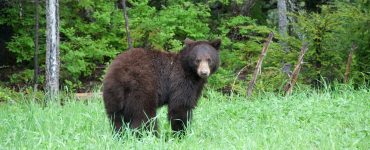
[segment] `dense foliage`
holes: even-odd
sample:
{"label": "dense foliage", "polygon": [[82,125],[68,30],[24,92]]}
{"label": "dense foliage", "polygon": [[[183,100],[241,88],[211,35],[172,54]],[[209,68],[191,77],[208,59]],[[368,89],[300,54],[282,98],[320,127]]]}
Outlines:
{"label": "dense foliage", "polygon": [[[352,67],[351,78],[354,84],[359,85],[370,81],[370,36],[369,32],[370,20],[369,14],[370,2],[365,0],[357,0],[350,2],[343,0],[332,0],[325,3],[315,3],[301,0],[295,1],[296,6],[289,10],[290,25],[288,37],[281,37],[277,32],[277,19],[276,1],[255,1],[250,9],[246,9],[246,5],[242,0],[230,1],[226,0],[218,1],[214,0],[206,2],[195,0],[168,0],[164,1],[142,0],[128,0],[128,9],[131,34],[135,47],[150,47],[154,49],[176,52],[182,47],[182,41],[187,37],[195,39],[208,39],[221,38],[223,42],[222,49],[222,67],[209,81],[211,87],[227,92],[238,91],[243,93],[253,71],[264,41],[270,31],[275,33],[274,41],[270,46],[262,68],[262,73],[257,82],[257,90],[280,91],[288,76],[280,70],[285,63],[295,65],[301,44],[308,41],[310,45],[300,77],[300,84],[320,86],[324,83],[342,82],[349,49],[354,42],[357,46]],[[115,0],[102,1],[98,0],[62,0],[60,4],[61,76],[62,86],[71,89],[87,89],[101,80],[106,66],[116,55],[127,48],[122,9],[119,1]],[[0,77],[4,85],[31,85],[33,70],[34,41],[35,7],[33,1],[16,1],[0,0],[2,6],[0,10],[0,28],[5,34],[1,36],[0,49],[5,61],[0,61],[0,71],[5,72]],[[44,68],[45,56],[45,24],[44,1],[40,3],[40,53],[38,62]],[[282,41],[288,43],[289,51],[285,51],[280,45]]]}

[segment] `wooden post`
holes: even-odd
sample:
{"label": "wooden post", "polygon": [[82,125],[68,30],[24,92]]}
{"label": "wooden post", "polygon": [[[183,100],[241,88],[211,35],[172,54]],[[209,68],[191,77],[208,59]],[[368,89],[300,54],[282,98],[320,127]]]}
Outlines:
{"label": "wooden post", "polygon": [[266,55],[268,47],[269,47],[270,43],[271,42],[274,35],[273,32],[270,32],[270,33],[264,44],[262,51],[260,55],[255,69],[253,75],[252,79],[249,83],[249,85],[247,89],[247,96],[251,96],[252,94],[253,89],[255,85],[255,84],[258,74],[259,73],[261,72],[261,68],[263,59]]}
{"label": "wooden post", "polygon": [[299,58],[298,59],[298,60],[297,64],[296,64],[292,74],[289,81],[288,81],[284,87],[285,95],[290,95],[292,92],[292,90],[294,86],[297,81],[299,72],[300,72],[301,66],[303,63],[303,58],[308,48],[308,43],[304,43],[302,46]]}
{"label": "wooden post", "polygon": [[349,76],[350,72],[350,69],[352,61],[353,51],[358,47],[354,44],[356,43],[352,43],[352,46],[348,56],[346,67],[346,70],[344,76],[344,83],[348,83]]}
{"label": "wooden post", "polygon": [[123,15],[124,15],[125,22],[125,26],[127,34],[127,38],[128,46],[129,49],[133,48],[132,42],[130,34],[129,26],[129,22],[127,12],[126,4],[126,0],[122,0]]}

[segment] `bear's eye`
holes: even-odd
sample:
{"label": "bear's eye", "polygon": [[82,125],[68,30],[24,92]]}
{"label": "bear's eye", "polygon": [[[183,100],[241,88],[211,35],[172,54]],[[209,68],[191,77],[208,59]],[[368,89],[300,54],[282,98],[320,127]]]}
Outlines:
{"label": "bear's eye", "polygon": [[197,64],[199,64],[201,60],[200,59],[196,59],[195,62]]}
{"label": "bear's eye", "polygon": [[207,58],[208,63],[211,63],[211,59],[209,58]]}

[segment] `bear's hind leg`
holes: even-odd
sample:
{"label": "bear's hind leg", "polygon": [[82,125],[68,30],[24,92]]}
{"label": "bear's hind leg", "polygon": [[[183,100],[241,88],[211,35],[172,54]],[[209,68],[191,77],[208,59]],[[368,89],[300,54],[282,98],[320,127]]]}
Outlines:
{"label": "bear's hind leg", "polygon": [[120,111],[116,112],[108,113],[108,115],[110,119],[115,132],[116,133],[118,133],[122,131],[123,121],[123,115],[122,111]]}
{"label": "bear's hind leg", "polygon": [[152,119],[155,119],[156,113],[156,97],[152,95],[140,93],[141,92],[137,92],[131,96],[136,99],[135,100],[131,99],[128,101],[132,102],[128,104],[125,110],[124,114],[125,118],[128,118],[127,120],[125,119],[125,122],[129,123],[130,128],[134,129],[138,129],[142,127],[146,130],[151,130],[149,129],[157,130],[157,121]]}

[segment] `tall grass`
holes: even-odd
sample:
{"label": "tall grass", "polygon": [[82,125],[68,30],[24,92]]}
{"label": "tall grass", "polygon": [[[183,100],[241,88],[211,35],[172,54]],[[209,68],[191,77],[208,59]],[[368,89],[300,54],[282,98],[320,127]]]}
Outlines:
{"label": "tall grass", "polygon": [[193,121],[185,136],[181,139],[170,135],[170,126],[166,118],[166,109],[162,108],[158,112],[160,133],[159,137],[149,134],[145,134],[140,138],[136,138],[130,134],[130,130],[120,137],[113,135],[100,97],[96,96],[87,101],[78,101],[68,98],[64,105],[52,104],[45,108],[35,102],[13,103],[0,103],[0,149],[137,149],[342,149],[346,148],[353,149],[370,149],[370,91],[366,89],[354,90],[347,88],[337,88],[332,91],[317,92],[313,91],[298,92],[292,96],[286,97],[277,96],[272,93],[261,93],[250,99],[240,96],[234,96],[230,98],[212,90],[206,91],[194,113]]}

